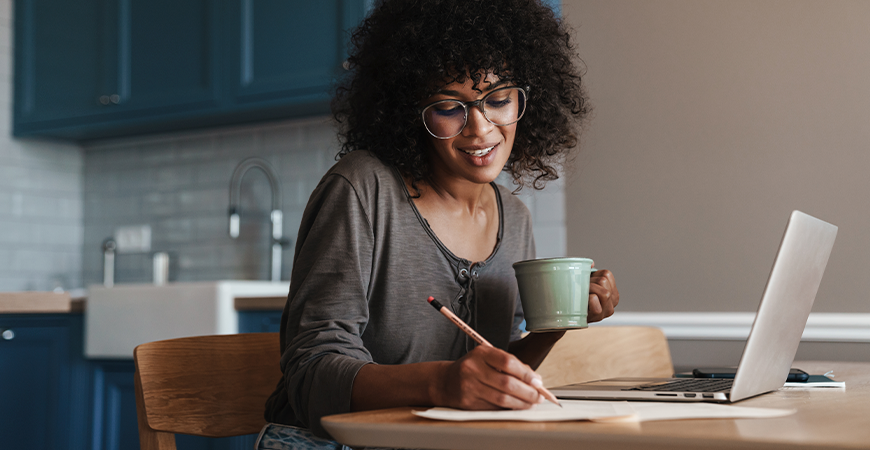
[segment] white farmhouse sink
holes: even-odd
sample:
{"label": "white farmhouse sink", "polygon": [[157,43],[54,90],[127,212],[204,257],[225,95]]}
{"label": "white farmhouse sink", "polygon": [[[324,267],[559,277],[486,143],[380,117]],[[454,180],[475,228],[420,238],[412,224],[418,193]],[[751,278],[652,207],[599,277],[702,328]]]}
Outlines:
{"label": "white farmhouse sink", "polygon": [[247,281],[214,281],[206,282],[172,283],[160,286],[145,284],[115,285],[112,289],[94,285],[89,289],[85,313],[85,355],[90,358],[132,358],[134,348],[141,343],[173,338],[203,335],[238,333],[238,314],[234,306],[234,299],[246,297],[285,297],[289,290],[289,282]]}

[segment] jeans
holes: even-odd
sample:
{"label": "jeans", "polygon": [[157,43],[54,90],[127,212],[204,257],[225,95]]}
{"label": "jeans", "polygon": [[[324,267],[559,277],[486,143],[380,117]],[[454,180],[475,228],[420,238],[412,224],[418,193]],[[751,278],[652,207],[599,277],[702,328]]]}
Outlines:
{"label": "jeans", "polygon": [[[324,439],[316,436],[309,430],[288,425],[274,424],[271,423],[264,426],[260,433],[255,445],[255,450],[355,450],[350,447],[341,444],[337,442]],[[381,448],[365,447],[356,450],[392,450]]]}
{"label": "jeans", "polygon": [[264,426],[260,433],[255,445],[255,449],[260,450],[353,450],[348,447],[336,442],[317,437],[309,430],[286,425],[274,424],[271,423]]}

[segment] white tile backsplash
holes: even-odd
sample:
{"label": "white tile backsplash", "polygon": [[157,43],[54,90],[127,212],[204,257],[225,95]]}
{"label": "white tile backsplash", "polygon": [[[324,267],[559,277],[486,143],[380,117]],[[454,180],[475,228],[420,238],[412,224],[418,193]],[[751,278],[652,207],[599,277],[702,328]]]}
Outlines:
{"label": "white tile backsplash", "polygon": [[[284,280],[289,277],[296,234],[308,198],[322,176],[334,163],[339,146],[333,125],[325,117],[260,125],[101,142],[86,146],[85,172],[96,174],[86,182],[84,255],[98,255],[104,236],[89,229],[109,224],[148,223],[153,227],[153,251],[169,251],[176,260],[171,278],[181,280],[244,278],[266,279],[269,267],[268,236],[270,232],[268,213],[271,207],[271,194],[266,177],[259,171],[250,171],[244,178],[241,198],[242,230],[240,238],[232,241],[227,234],[230,178],[236,165],[245,158],[255,156],[265,159],[275,168],[281,181],[282,207],[284,214],[284,236],[291,240],[291,246],[285,250],[283,264]],[[560,256],[565,254],[564,194],[562,182],[555,182],[543,191],[523,190],[520,196],[533,214],[538,256]],[[101,257],[84,257],[84,279],[87,284],[101,280]],[[142,264],[119,262],[118,275],[120,279],[148,279],[150,273],[136,274],[125,271],[150,270]],[[106,205],[117,205],[118,215],[106,209]],[[138,211],[122,205],[138,205]],[[108,177],[103,171],[116,174]]]}
{"label": "white tile backsplash", "polygon": [[[268,248],[269,225],[268,212],[271,207],[271,192],[266,177],[257,170],[248,172],[243,180],[241,197],[242,235],[236,241],[228,237],[229,182],[236,164],[249,156],[258,156],[271,162],[280,173],[287,160],[293,160],[290,149],[301,144],[305,129],[313,121],[294,121],[282,123],[100,142],[86,146],[85,172],[113,172],[121,175],[113,177],[98,175],[88,181],[85,191],[86,218],[100,216],[99,222],[86,220],[86,229],[129,220],[152,225],[154,251],[168,251],[176,261],[170,278],[180,280],[249,278],[265,278],[269,269]],[[302,207],[292,200],[297,198],[299,183],[282,176],[283,212],[290,214]],[[84,283],[98,282],[101,278],[101,257],[84,257]],[[99,254],[102,241],[107,236],[85,230],[84,254]],[[140,270],[141,264],[133,263],[123,264],[119,255],[118,279],[140,279],[143,275],[126,272]],[[138,204],[139,208],[114,217],[105,205]],[[285,221],[284,236],[295,237],[297,224]],[[284,254],[285,279],[292,259],[292,246]],[[332,148],[311,148],[312,153],[335,152]],[[283,146],[277,143],[282,139],[298,144]],[[320,127],[320,132],[334,133],[331,127]]]}
{"label": "white tile backsplash", "polygon": [[83,198],[84,160],[82,148],[74,144],[32,139],[16,139],[11,136],[12,100],[12,4],[12,0],[0,0],[0,291],[49,290],[59,287],[67,289],[80,287],[82,283],[81,270],[83,231]]}

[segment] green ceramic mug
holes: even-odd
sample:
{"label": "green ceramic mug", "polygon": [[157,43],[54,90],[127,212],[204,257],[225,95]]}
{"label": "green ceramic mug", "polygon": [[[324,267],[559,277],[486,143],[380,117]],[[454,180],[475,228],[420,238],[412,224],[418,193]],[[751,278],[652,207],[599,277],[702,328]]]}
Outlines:
{"label": "green ceramic mug", "polygon": [[582,328],[587,327],[587,316],[590,278],[593,263],[592,259],[563,257],[520,261],[513,264],[518,284],[520,296],[526,320],[526,329],[531,332],[538,332]]}

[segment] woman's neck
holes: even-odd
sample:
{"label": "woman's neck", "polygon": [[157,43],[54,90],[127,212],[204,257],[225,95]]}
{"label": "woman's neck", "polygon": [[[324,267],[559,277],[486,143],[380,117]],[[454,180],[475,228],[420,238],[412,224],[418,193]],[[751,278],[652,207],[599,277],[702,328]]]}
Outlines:
{"label": "woman's neck", "polygon": [[[414,204],[439,239],[456,256],[472,261],[482,261],[487,259],[494,249],[497,239],[499,220],[497,202],[494,191],[490,184],[473,183],[466,180],[436,179],[417,182],[417,190],[419,197],[414,198]],[[405,179],[410,191],[414,192],[409,179]]]}

